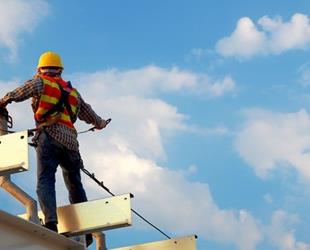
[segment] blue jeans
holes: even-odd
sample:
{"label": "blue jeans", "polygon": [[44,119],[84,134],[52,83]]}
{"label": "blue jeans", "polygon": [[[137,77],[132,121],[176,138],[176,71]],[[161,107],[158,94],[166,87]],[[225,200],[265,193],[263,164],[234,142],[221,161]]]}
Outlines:
{"label": "blue jeans", "polygon": [[69,193],[69,200],[71,204],[87,201],[86,193],[81,182],[80,168],[83,168],[83,162],[79,152],[70,150],[51,137],[45,132],[42,130],[37,140],[38,144],[36,151],[37,151],[37,193],[39,202],[43,213],[45,217],[45,222],[57,222],[56,203],[55,180],[55,176],[58,165],[61,166],[65,184]]}

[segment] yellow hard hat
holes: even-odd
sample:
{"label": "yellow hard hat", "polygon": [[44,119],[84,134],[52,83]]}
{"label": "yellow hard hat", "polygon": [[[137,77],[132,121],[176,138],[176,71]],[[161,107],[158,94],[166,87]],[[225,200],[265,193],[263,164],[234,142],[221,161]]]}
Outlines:
{"label": "yellow hard hat", "polygon": [[46,67],[58,67],[63,68],[63,64],[62,63],[61,58],[58,54],[54,52],[49,51],[44,53],[40,56],[39,61],[37,68]]}

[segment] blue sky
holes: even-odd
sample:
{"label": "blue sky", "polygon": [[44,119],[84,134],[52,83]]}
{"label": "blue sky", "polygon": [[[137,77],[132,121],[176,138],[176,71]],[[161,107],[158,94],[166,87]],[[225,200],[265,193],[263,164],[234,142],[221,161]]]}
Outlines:
{"label": "blue sky", "polygon": [[[133,206],[171,236],[198,234],[198,250],[255,250],[310,250],[309,232],[310,158],[310,117],[309,108],[310,64],[309,57],[310,39],[309,2],[305,0],[295,1],[222,1],[185,0],[153,1],[88,1],[0,0],[0,96],[33,76],[39,55],[48,50],[56,51],[62,56],[65,67],[64,78],[72,81],[84,98],[104,118],[112,117],[112,122],[105,131],[80,136],[81,151],[86,167],[97,175],[116,193],[134,192]],[[117,247],[165,238],[135,219],[135,225],[129,229],[107,232],[108,247]],[[31,110],[28,103],[12,104],[8,108],[15,121],[15,129],[22,130],[33,126]],[[33,151],[30,156],[33,167],[29,172],[18,175],[13,179],[35,197],[35,157]],[[18,213],[23,210],[1,190],[2,209]],[[84,184],[90,199],[107,196],[85,177]],[[65,189],[59,174],[57,191],[59,204],[67,204]],[[78,130],[88,128],[81,123],[77,123]]]}

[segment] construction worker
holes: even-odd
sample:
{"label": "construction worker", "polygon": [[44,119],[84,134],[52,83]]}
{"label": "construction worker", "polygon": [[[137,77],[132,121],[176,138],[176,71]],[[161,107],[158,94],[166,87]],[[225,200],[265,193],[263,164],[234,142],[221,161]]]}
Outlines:
{"label": "construction worker", "polygon": [[[61,165],[64,181],[69,193],[70,204],[88,201],[81,180],[80,170],[84,166],[79,151],[79,147],[77,139],[77,132],[73,125],[78,118],[89,124],[93,124],[98,129],[103,129],[108,123],[95,113],[90,105],[85,102],[78,91],[72,87],[71,83],[63,80],[61,76],[63,69],[63,65],[60,56],[53,52],[49,51],[44,53],[40,56],[36,74],[33,79],[26,81],[23,85],[8,93],[0,100],[0,107],[4,107],[11,102],[21,102],[31,97],[35,121],[38,129],[35,136],[37,159],[37,194],[40,205],[45,217],[45,227],[57,232],[56,196],[55,191],[55,174],[58,165]],[[89,245],[92,241],[91,235],[85,235]]]}

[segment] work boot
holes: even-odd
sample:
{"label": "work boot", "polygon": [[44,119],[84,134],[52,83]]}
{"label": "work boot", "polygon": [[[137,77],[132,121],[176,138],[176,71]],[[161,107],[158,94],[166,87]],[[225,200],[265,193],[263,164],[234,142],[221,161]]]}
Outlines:
{"label": "work boot", "polygon": [[86,237],[86,245],[87,247],[93,243],[93,241],[92,234],[87,234],[85,235]]}
{"label": "work boot", "polygon": [[45,227],[57,233],[58,233],[57,222],[51,221],[53,222],[46,222],[44,226]]}

